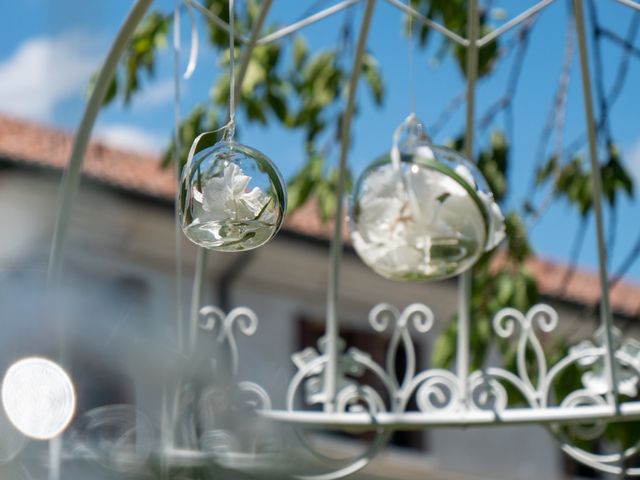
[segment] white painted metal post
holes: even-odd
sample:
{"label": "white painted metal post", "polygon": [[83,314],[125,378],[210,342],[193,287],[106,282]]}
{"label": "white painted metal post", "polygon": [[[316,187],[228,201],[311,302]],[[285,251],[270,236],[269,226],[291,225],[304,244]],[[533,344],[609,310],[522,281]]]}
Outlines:
{"label": "white painted metal post", "polygon": [[326,341],[327,367],[325,371],[325,410],[329,412],[334,411],[338,370],[338,341],[339,333],[338,306],[340,268],[343,246],[343,231],[342,227],[344,214],[343,205],[346,173],[351,133],[351,120],[354,112],[358,83],[365,51],[367,38],[375,4],[375,0],[367,0],[350,77],[347,103],[342,120],[341,129],[341,146],[338,177],[336,188],[337,200],[336,204],[335,227],[330,249],[330,263],[327,296]]}
{"label": "white painted metal post", "polygon": [[613,341],[613,323],[610,306],[607,266],[607,251],[605,239],[602,206],[602,182],[598,158],[597,135],[594,117],[591,83],[585,28],[585,23],[582,0],[573,0],[575,20],[579,49],[582,83],[589,149],[591,164],[594,212],[598,250],[600,287],[601,291],[601,301],[600,308],[601,324],[605,331],[605,345],[607,352],[604,359],[607,378],[609,385],[608,402],[618,407],[618,389],[615,368],[615,355]]}
{"label": "white painted metal post", "polygon": [[[92,92],[75,136],[70,158],[60,186],[54,229],[47,271],[47,287],[49,295],[58,287],[62,269],[64,248],[68,232],[72,206],[78,191],[84,159],[94,125],[103,102],[116,70],[120,59],[130,38],[151,4],[153,0],[138,0],[130,10],[127,17],[119,30],[96,79]],[[61,436],[49,441],[49,466],[48,479],[53,480],[59,480],[61,471],[63,440]],[[66,356],[63,340],[62,343],[60,357]]]}
{"label": "white painted metal post", "polygon": [[[466,64],[467,92],[466,124],[465,139],[465,153],[468,158],[474,160],[475,94],[478,66],[478,29],[479,17],[477,0],[469,0],[468,5],[467,24],[468,40]],[[464,409],[468,404],[467,380],[469,372],[470,332],[470,311],[472,276],[472,271],[468,270],[459,277],[458,302],[457,361],[457,374],[460,384],[460,398]]]}

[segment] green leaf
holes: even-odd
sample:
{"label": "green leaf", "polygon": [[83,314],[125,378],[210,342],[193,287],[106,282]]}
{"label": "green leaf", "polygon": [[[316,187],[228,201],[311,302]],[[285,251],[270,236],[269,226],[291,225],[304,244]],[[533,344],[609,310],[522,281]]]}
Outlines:
{"label": "green leaf", "polygon": [[380,71],[378,63],[372,55],[366,54],[363,59],[362,71],[376,103],[376,104],[381,105],[384,97],[384,85],[382,75]]}
{"label": "green leaf", "polygon": [[286,100],[286,96],[278,94],[274,92],[269,92],[267,95],[267,101],[271,109],[278,119],[283,123],[287,122],[288,110]]}
{"label": "green leaf", "polygon": [[245,96],[251,94],[258,84],[263,83],[266,79],[266,71],[258,61],[252,58],[249,62],[245,76],[242,85],[242,92]]}
{"label": "green leaf", "polygon": [[245,96],[242,100],[248,116],[249,120],[256,121],[264,125],[267,123],[267,117],[265,111],[265,107],[264,103],[252,96]]}
{"label": "green leaf", "polygon": [[533,252],[528,240],[527,229],[521,217],[516,212],[512,211],[505,215],[505,230],[507,241],[507,254],[510,259],[520,264],[524,262]]}
{"label": "green leaf", "polygon": [[[506,178],[508,162],[509,147],[503,132],[499,131],[493,131],[491,138],[491,142],[489,147],[481,152],[478,158],[477,166],[483,174],[487,182],[497,201],[502,200],[506,194],[507,190],[507,183]],[[462,140],[456,143],[457,148],[462,148]]]}
{"label": "green leaf", "polygon": [[293,46],[293,56],[294,66],[297,70],[301,70],[306,61],[308,57],[308,47],[306,42],[302,36],[296,36]]}
{"label": "green leaf", "polygon": [[[207,123],[207,112],[203,105],[197,105],[194,109],[181,123],[178,130],[178,136],[180,140],[180,150],[179,154],[180,168],[185,164],[192,144],[196,137],[204,131],[217,128]],[[162,162],[162,167],[167,167],[173,163],[175,144],[173,140],[165,152]],[[201,140],[195,153],[214,144],[218,140],[219,136],[213,135],[206,135]]]}
{"label": "green leaf", "polygon": [[287,185],[288,201],[288,213],[293,212],[307,201],[314,190],[322,180],[322,171],[324,164],[324,159],[321,155],[313,154],[305,165],[294,177]]}
{"label": "green leaf", "polygon": [[[168,31],[172,17],[171,15],[165,15],[159,12],[153,12],[147,16],[133,34],[120,62],[119,71],[115,74],[104,102],[104,105],[112,102],[119,93],[127,106],[135,94],[141,89],[140,72],[144,72],[148,78],[152,77],[155,71],[156,59],[156,51],[166,48]],[[90,85],[90,90],[94,86],[95,76]]]}
{"label": "green leaf", "polygon": [[537,170],[536,175],[536,180],[535,178],[536,185],[541,185],[550,178],[553,173],[557,171],[558,167],[558,159],[556,155],[552,155],[544,165]]}
{"label": "green leaf", "polygon": [[229,101],[230,89],[230,78],[228,74],[220,76],[212,89],[211,94],[213,102],[219,105],[227,105]]}

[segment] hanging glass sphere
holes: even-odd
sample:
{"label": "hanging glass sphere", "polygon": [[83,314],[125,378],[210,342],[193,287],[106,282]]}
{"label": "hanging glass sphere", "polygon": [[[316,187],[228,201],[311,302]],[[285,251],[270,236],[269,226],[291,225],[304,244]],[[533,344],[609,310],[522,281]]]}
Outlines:
{"label": "hanging glass sphere", "polygon": [[264,154],[253,148],[236,143],[232,140],[223,140],[208,148],[201,150],[188,161],[182,175],[180,191],[180,220],[183,231],[190,240],[201,247],[219,251],[244,251],[259,247],[275,236],[283,223],[286,206],[286,193],[284,181],[276,167]]}
{"label": "hanging glass sphere", "polygon": [[[494,248],[504,237],[504,218],[483,176],[474,164],[455,151],[447,148],[433,145],[425,132],[422,123],[412,114],[396,131],[392,152],[382,156],[365,170],[356,183],[351,209],[351,236],[354,248],[364,262],[382,276],[397,280],[437,280],[456,275],[470,268],[484,252]],[[405,139],[399,143],[400,135],[405,132]]]}

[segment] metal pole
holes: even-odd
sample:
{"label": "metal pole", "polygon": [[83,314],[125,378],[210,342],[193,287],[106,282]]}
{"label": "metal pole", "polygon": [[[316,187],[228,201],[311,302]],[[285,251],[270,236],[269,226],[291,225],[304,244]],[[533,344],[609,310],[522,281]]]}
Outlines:
{"label": "metal pole", "polygon": [[605,368],[609,385],[609,391],[607,398],[610,403],[618,408],[618,388],[615,369],[615,354],[613,350],[613,323],[610,306],[609,287],[607,268],[607,252],[605,240],[602,206],[602,182],[598,157],[597,137],[593,107],[592,90],[585,30],[585,23],[582,0],[573,0],[575,20],[578,41],[585,112],[591,165],[594,215],[595,219],[599,266],[599,276],[601,292],[601,303],[600,308],[601,324],[605,331],[605,345],[607,354],[604,358]]}
{"label": "metal pole", "polygon": [[[478,29],[479,17],[477,0],[469,0],[468,5],[467,31],[468,39],[466,66],[467,86],[467,98],[465,144],[465,154],[472,161],[474,157],[474,146],[475,92],[478,67]],[[470,308],[472,277],[472,273],[470,269],[459,277],[458,300],[457,364],[457,376],[459,380],[460,396],[462,406],[466,408],[468,403],[467,380],[469,372],[470,332]]]}
{"label": "metal pole", "polygon": [[263,410],[259,412],[262,417],[275,420],[289,425],[302,426],[318,429],[333,429],[355,431],[369,431],[380,429],[407,431],[434,428],[496,427],[501,426],[556,424],[572,425],[598,421],[631,421],[640,420],[640,402],[625,402],[620,405],[620,411],[616,412],[615,407],[608,405],[588,405],[577,407],[523,408],[508,408],[502,411],[490,410],[471,410],[462,415],[458,412],[435,411],[431,412],[411,411],[399,413],[389,412],[377,412],[373,423],[371,414],[367,412],[359,413],[333,413],[298,410]]}
{"label": "metal pole", "polygon": [[47,274],[47,284],[52,285],[59,279],[65,241],[67,236],[71,210],[79,185],[82,167],[86,151],[94,124],[123,52],[129,39],[151,4],[153,0],[137,0],[118,32],[97,78],[75,137],[71,155],[61,183],[54,230]]}
{"label": "metal pole", "polygon": [[185,333],[182,302],[183,294],[182,251],[182,233],[179,218],[179,207],[178,196],[180,189],[181,164],[180,157],[181,148],[180,127],[181,120],[180,89],[181,85],[180,66],[180,52],[181,48],[180,44],[181,40],[180,17],[180,8],[181,0],[174,0],[174,22],[173,41],[174,53],[173,57],[174,65],[174,133],[173,137],[174,141],[173,157],[176,180],[176,195],[174,201],[174,214],[175,224],[174,228],[175,242],[175,250],[176,256],[175,260],[176,280],[176,316],[177,344],[180,351],[184,350],[184,333]]}
{"label": "metal pole", "polygon": [[337,306],[338,302],[340,264],[343,250],[342,226],[343,220],[343,201],[348,153],[349,149],[351,121],[354,112],[358,83],[370,25],[375,4],[375,0],[368,0],[363,18],[352,68],[349,86],[347,103],[341,126],[341,146],[339,168],[336,189],[337,200],[336,204],[335,226],[330,249],[330,262],[327,297],[326,339],[328,361],[325,373],[325,411],[334,411],[335,405],[336,386],[338,371],[338,359],[339,353],[337,349],[339,330]]}
{"label": "metal pole", "polygon": [[270,43],[292,34],[302,29],[334,14],[348,8],[361,1],[362,0],[345,0],[341,2],[309,16],[303,19],[267,35],[258,40],[258,44],[262,45]]}

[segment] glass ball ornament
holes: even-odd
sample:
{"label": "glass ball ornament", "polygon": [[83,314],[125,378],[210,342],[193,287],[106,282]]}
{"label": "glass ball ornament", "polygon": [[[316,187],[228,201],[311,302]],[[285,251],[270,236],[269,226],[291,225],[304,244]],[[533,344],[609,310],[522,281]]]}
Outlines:
{"label": "glass ball ornament", "polygon": [[245,251],[259,247],[275,236],[283,222],[286,209],[286,193],[285,184],[278,169],[268,157],[254,148],[225,139],[208,148],[204,148],[187,161],[182,174],[179,203],[179,217],[184,234],[194,243],[205,248],[218,251]]}
{"label": "glass ball ornament", "polygon": [[[461,273],[471,267],[485,251],[493,249],[504,237],[504,218],[483,176],[474,164],[459,153],[449,148],[433,145],[424,130],[423,124],[413,114],[396,130],[392,151],[380,157],[364,171],[356,183],[351,205],[350,223],[353,246],[364,263],[381,275],[390,279],[423,281],[444,279]],[[406,134],[403,141],[399,141],[402,133]]]}

